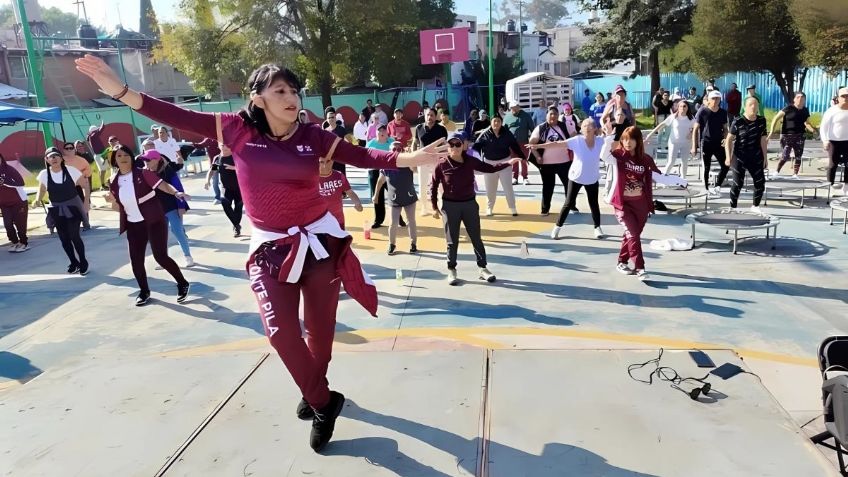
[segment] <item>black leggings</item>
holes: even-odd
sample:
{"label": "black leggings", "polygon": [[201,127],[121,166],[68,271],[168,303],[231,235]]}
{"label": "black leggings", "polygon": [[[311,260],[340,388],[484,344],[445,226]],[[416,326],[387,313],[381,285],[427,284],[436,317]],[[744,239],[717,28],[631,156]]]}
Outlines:
{"label": "black leggings", "polygon": [[539,167],[542,180],[542,196],[541,213],[548,213],[551,206],[551,202],[556,185],[556,179],[558,176],[564,188],[564,192],[567,193],[568,175],[572,162],[554,164],[543,164]]}
{"label": "black leggings", "polygon": [[704,182],[707,189],[709,188],[709,179],[712,161],[712,157],[715,156],[720,168],[716,182],[716,187],[721,187],[729,171],[729,167],[725,165],[726,155],[724,147],[722,146],[720,142],[715,144],[705,142],[701,144],[702,158],[704,169]]}
{"label": "black leggings", "polygon": [[88,263],[85,257],[85,250],[83,242],[80,235],[81,216],[72,218],[62,217],[57,214],[54,219],[57,233],[60,239],[62,246],[72,265],[83,265]]}
{"label": "black leggings", "polygon": [[842,182],[848,183],[848,141],[831,141],[830,162],[828,173],[828,179],[831,184],[835,183],[837,168],[840,163],[844,165],[843,169]]}
{"label": "black leggings", "polygon": [[226,189],[221,204],[225,214],[235,228],[240,228],[240,224],[243,212],[243,201],[239,190],[231,191]]}
{"label": "black leggings", "polygon": [[758,207],[765,191],[765,179],[762,155],[751,158],[744,158],[735,157],[732,163],[732,184],[730,192],[730,204],[731,208],[736,208],[740,192],[744,182],[746,170],[753,177],[754,188],[753,205]]}
{"label": "black leggings", "polygon": [[566,201],[562,208],[558,219],[556,225],[561,227],[565,222],[570,210],[576,208],[576,198],[581,188],[585,186],[586,193],[590,208],[593,222],[596,228],[600,226],[600,212],[598,199],[599,189],[599,183],[589,184],[585,185],[569,180]]}

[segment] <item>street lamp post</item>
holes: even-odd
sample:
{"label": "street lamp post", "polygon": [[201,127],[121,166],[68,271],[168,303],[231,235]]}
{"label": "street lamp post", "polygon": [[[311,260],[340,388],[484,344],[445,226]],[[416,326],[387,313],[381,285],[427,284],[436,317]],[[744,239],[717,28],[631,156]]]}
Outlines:
{"label": "street lamp post", "polygon": [[493,65],[493,5],[492,7],[493,0],[489,0],[489,13],[488,46],[487,48],[488,52],[488,79],[489,87],[488,85],[489,99],[489,114],[491,115],[495,112],[494,105],[494,88]]}

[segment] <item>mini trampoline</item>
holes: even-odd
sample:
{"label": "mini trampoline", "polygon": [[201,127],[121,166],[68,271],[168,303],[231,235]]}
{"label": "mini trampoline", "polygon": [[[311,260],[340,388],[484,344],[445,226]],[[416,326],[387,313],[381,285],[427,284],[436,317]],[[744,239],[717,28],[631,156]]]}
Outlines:
{"label": "mini trampoline", "polygon": [[827,203],[830,203],[830,185],[827,181],[819,179],[805,178],[794,179],[790,178],[776,178],[778,179],[768,180],[765,185],[764,205],[767,205],[769,195],[769,191],[778,191],[778,197],[782,197],[784,192],[792,192],[801,191],[801,199],[800,208],[804,207],[806,190],[812,189],[814,192],[814,198],[817,198],[817,190],[823,188],[828,188],[828,194]]}
{"label": "mini trampoline", "polygon": [[833,225],[834,211],[838,210],[844,212],[843,225],[843,234],[847,234],[845,233],[848,232],[848,197],[844,197],[839,199],[835,199],[830,202],[831,213],[830,220],[830,225]]}
{"label": "mini trampoline", "polygon": [[780,221],[779,217],[747,211],[743,211],[732,209],[723,209],[699,212],[687,215],[685,219],[692,227],[692,233],[693,249],[696,245],[695,237],[696,225],[703,225],[734,232],[733,245],[733,254],[737,253],[738,232],[742,231],[766,229],[766,239],[772,238],[772,249],[776,249],[776,235],[777,227]]}
{"label": "mini trampoline", "polygon": [[703,189],[691,187],[687,188],[664,187],[654,188],[652,192],[653,198],[661,201],[676,200],[684,200],[685,204],[688,208],[692,208],[692,200],[703,197],[705,198],[704,209],[707,208],[709,200],[709,194]]}

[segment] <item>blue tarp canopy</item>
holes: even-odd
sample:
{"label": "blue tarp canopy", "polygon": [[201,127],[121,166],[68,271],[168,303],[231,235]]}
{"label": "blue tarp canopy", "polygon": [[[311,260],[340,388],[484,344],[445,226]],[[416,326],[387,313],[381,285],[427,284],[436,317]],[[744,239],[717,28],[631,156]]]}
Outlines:
{"label": "blue tarp canopy", "polygon": [[8,125],[24,121],[62,123],[62,113],[60,108],[56,107],[49,108],[25,107],[8,103],[0,102],[0,124]]}

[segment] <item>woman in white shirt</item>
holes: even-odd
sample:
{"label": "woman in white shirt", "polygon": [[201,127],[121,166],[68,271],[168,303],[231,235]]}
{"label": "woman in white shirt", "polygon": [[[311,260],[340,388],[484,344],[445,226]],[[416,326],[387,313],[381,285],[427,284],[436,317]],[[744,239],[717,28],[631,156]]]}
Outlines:
{"label": "woman in white shirt", "polygon": [[657,134],[667,127],[671,127],[671,133],[668,140],[668,161],[662,174],[668,175],[676,160],[680,157],[681,164],[680,169],[680,176],[685,178],[690,155],[689,142],[695,122],[688,102],[684,101],[679,101],[676,106],[676,112],[668,117],[646,136],[645,142],[648,142],[652,135]]}
{"label": "woman in white shirt", "polygon": [[357,143],[360,147],[365,147],[368,139],[367,137],[369,125],[364,114],[360,113],[357,121],[354,125],[353,131],[353,135]]}
{"label": "woman in white shirt", "polygon": [[[35,201],[36,204],[43,204],[44,193],[49,193],[50,199],[50,205],[48,209],[48,222],[55,225],[62,246],[70,261],[66,271],[70,274],[86,275],[90,268],[85,256],[85,248],[80,235],[80,226],[86,213],[83,201],[78,194],[77,186],[87,185],[87,180],[79,170],[73,167],[65,165],[62,153],[58,148],[52,147],[45,151],[45,162],[48,167],[40,172],[36,179],[40,185]],[[83,188],[84,195],[88,193],[87,188]]]}
{"label": "woman in white shirt", "polygon": [[558,235],[567,218],[569,213],[576,205],[576,198],[581,188],[585,187],[594,226],[594,234],[596,238],[603,238],[603,233],[600,227],[600,211],[598,199],[599,191],[600,168],[601,155],[604,144],[603,137],[597,135],[597,129],[593,118],[586,118],[581,125],[582,134],[560,141],[533,145],[533,148],[564,149],[570,149],[574,156],[568,175],[569,180],[566,201],[562,208],[555,226],[551,232],[551,238],[558,239]]}
{"label": "woman in white shirt", "polygon": [[[178,164],[183,164],[184,160],[180,152],[180,146],[174,138],[170,136],[168,129],[163,126],[158,129],[158,137],[153,141],[154,145],[154,149],[169,160]],[[186,178],[187,174],[184,168],[181,171],[181,176]]]}

